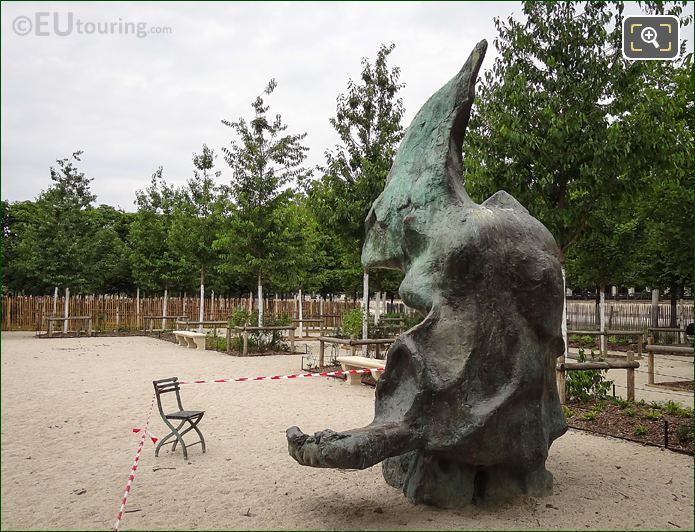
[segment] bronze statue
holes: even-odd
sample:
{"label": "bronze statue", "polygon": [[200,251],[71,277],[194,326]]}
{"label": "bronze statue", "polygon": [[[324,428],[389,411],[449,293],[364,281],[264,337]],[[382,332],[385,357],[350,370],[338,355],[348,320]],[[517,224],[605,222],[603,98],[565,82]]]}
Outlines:
{"label": "bronze statue", "polygon": [[367,232],[362,254],[364,267],[400,268],[406,274],[399,290],[404,302],[427,315],[423,321],[399,337],[388,352],[385,371],[376,388],[375,418],[368,426],[339,433],[327,429],[310,437],[294,427],[287,430],[289,453],[301,464],[317,467],[363,469],[382,461],[384,478],[413,501],[444,507],[464,506],[474,500],[504,500],[516,494],[546,495],[552,491],[552,475],[544,468],[550,444],[565,432],[566,426],[555,383],[555,358],[563,353],[561,330],[563,291],[559,251],[551,233],[510,195],[501,190],[478,206],[467,196],[462,177],[462,146],[473,100],[475,83],[488,43],[480,42],[459,73],[427,101],[406,131],[382,193],[373,204],[366,221]]}

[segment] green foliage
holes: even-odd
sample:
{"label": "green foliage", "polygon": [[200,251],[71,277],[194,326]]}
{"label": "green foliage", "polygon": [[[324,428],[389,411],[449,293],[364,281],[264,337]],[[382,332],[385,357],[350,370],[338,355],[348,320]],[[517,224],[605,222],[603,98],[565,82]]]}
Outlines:
{"label": "green foliage", "polygon": [[569,335],[569,341],[577,344],[581,347],[587,347],[591,348],[596,346],[596,338],[592,336],[588,335]]}
{"label": "green foliage", "polygon": [[[288,350],[288,346],[282,341],[282,331],[269,331],[265,332],[257,331],[251,331],[248,336],[248,346],[250,351],[263,351]],[[250,312],[246,309],[239,307],[233,311],[229,321],[229,327],[256,326],[258,319],[258,311]],[[291,325],[292,319],[288,313],[282,313],[275,317],[269,316],[265,318],[264,326],[270,327]],[[241,352],[243,349],[243,340],[241,331],[232,331],[232,349]]]}
{"label": "green foliage", "polygon": [[350,337],[361,338],[362,332],[363,311],[359,308],[355,308],[343,314],[339,332],[340,336],[349,338]]}
{"label": "green foliage", "polygon": [[620,408],[622,410],[634,404],[632,401],[628,400],[624,400],[620,398],[613,398],[612,400],[614,404]]}
{"label": "green foliage", "polygon": [[288,186],[305,180],[311,173],[303,167],[308,149],[302,142],[307,134],[285,134],[286,127],[279,114],[272,118],[268,116],[269,106],[265,103],[264,96],[270,96],[278,85],[271,79],[263,94],[252,102],[253,116],[249,121],[241,118],[234,122],[223,120],[224,124],[233,130],[235,137],[228,147],[223,148],[225,159],[232,171],[231,184],[228,188],[228,220],[212,246],[222,255],[217,269],[222,273],[241,278],[248,285],[261,284],[264,277],[278,280],[294,274],[297,284],[301,283],[299,272],[309,263],[313,253],[303,245],[308,241],[302,230],[304,224],[293,203],[294,193]]}
{"label": "green foliage", "polygon": [[[480,202],[501,188],[512,194],[552,232],[561,248],[571,286],[587,286],[639,284],[666,286],[688,284],[692,279],[692,64],[684,61],[627,61],[621,55],[623,4],[600,2],[527,2],[523,2],[523,17],[495,18],[497,59],[480,84],[466,140],[465,179],[470,195]],[[680,16],[685,2],[659,3],[645,3],[646,12],[662,11]],[[689,25],[690,17],[681,17],[681,25]]]}
{"label": "green foliage", "polygon": [[[568,372],[566,383],[567,398],[571,401],[573,400],[582,402],[586,402],[593,398],[599,400],[606,399],[613,381],[606,379],[607,370],[577,370]],[[583,349],[579,349],[578,362],[586,362],[587,358]],[[602,360],[600,357],[595,357],[592,350],[590,357],[591,361]]]}
{"label": "green foliage", "polygon": [[213,178],[219,178],[220,172],[214,170],[215,153],[204,144],[201,155],[193,154],[194,175],[185,186],[175,191],[172,199],[171,214],[171,221],[166,238],[166,243],[182,262],[199,273],[201,284],[205,284],[206,273],[210,272],[218,261],[217,253],[213,247],[213,243],[221,229],[224,212],[224,204],[220,191]]}
{"label": "green foliage", "polygon": [[217,351],[226,352],[227,348],[227,341],[225,336],[219,336],[215,337],[210,332],[206,337],[206,349],[216,350]]}
{"label": "green foliage", "polygon": [[94,206],[96,198],[90,187],[92,181],[78,167],[82,152],[77,151],[71,157],[57,160],[57,167],[50,167],[51,186],[40,194],[34,202],[2,202],[3,234],[3,285],[10,290],[43,295],[55,286],[70,288],[73,294],[127,290],[132,287],[128,254],[124,242],[129,215],[106,205]]}
{"label": "green foliage", "polygon": [[687,408],[671,400],[670,400],[665,403],[662,406],[663,411],[671,415],[682,417],[692,417],[692,409]]}
{"label": "green foliage", "polygon": [[136,204],[138,208],[133,221],[129,226],[128,243],[131,250],[132,274],[136,285],[148,291],[159,291],[170,288],[183,288],[191,285],[193,268],[171,246],[167,241],[171,228],[176,200],[176,192],[173,186],[167,183],[163,175],[163,168],[159,167],[152,175],[150,185],[143,190],[136,191]]}
{"label": "green foliage", "polygon": [[676,435],[680,443],[687,443],[693,441],[693,425],[679,425],[676,429]]}
{"label": "green foliage", "polygon": [[[362,70],[359,81],[349,80],[347,93],[337,95],[336,116],[329,120],[340,138],[340,144],[326,152],[326,165],[321,178],[307,186],[311,208],[323,229],[331,234],[331,244],[339,253],[338,257],[339,275],[323,285],[333,291],[360,291],[362,270],[360,258],[362,243],[365,231],[364,221],[373,202],[381,192],[403,133],[401,121],[404,112],[402,101],[396,94],[404,85],[399,82],[400,68],[388,66],[388,59],[395,45],[381,45],[373,64],[366,57],[362,61]],[[395,291],[402,277],[400,272],[375,271],[370,273],[370,284],[378,290]]]}
{"label": "green foliage", "polygon": [[600,412],[592,409],[582,415],[582,419],[586,420],[587,421],[594,421],[598,416]]}
{"label": "green foliage", "polygon": [[642,425],[637,425],[634,429],[634,435],[637,436],[642,436],[647,434],[648,432],[648,428]]}
{"label": "green foliage", "polygon": [[608,341],[610,344],[619,345],[628,345],[631,343],[631,339],[629,337],[623,336],[618,336],[612,335],[608,337]]}
{"label": "green foliage", "polygon": [[575,414],[575,411],[568,407],[564,405],[562,406],[563,412],[563,413],[566,419],[572,418]]}
{"label": "green foliage", "polygon": [[651,409],[646,412],[642,415],[645,419],[654,420],[654,421],[662,419],[663,415],[662,414],[659,410],[653,409]]}
{"label": "green foliage", "polygon": [[229,320],[229,326],[234,327],[251,326],[255,324],[257,320],[253,318],[257,318],[257,312],[251,313],[247,309],[240,307],[236,307],[232,313]]}
{"label": "green foliage", "polygon": [[636,414],[636,410],[634,406],[629,406],[622,409],[622,410],[625,415],[629,417],[634,417]]}

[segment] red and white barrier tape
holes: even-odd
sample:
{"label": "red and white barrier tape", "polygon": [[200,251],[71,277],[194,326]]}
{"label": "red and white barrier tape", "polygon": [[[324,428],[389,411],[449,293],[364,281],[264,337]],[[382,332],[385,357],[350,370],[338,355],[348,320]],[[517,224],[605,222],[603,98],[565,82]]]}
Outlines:
{"label": "red and white barrier tape", "polygon": [[[384,372],[384,367],[372,369],[362,369],[342,370],[327,372],[295,374],[267,376],[245,377],[205,380],[179,381],[179,384],[195,384],[241,382],[252,381],[294,379],[300,378],[327,377],[362,374],[370,373],[376,380],[378,372]],[[154,404],[155,398],[154,394],[152,400],[144,429],[138,428],[131,429],[135,433],[142,433],[128,480],[126,486],[117,518],[112,530],[117,531],[122,520],[128,497],[131,491],[135,473],[138,468],[141,453],[144,446],[145,438],[149,437],[154,445],[159,439],[149,432],[149,425]]]}
{"label": "red and white barrier tape", "polygon": [[319,377],[326,377],[361,374],[370,373],[376,377],[376,374],[384,371],[383,367],[372,369],[360,369],[342,370],[326,372],[295,374],[267,376],[227,378],[206,380],[179,381],[180,385],[189,384],[223,383],[234,382],[272,380],[295,379]]}
{"label": "red and white barrier tape", "polygon": [[131,491],[135,473],[138,468],[140,457],[144,444],[146,436],[149,435],[154,444],[157,439],[153,437],[148,431],[150,421],[155,399],[154,394],[153,396],[144,430],[137,429],[133,429],[133,432],[142,432],[139,443],[131,469],[122,499],[120,509],[117,515],[116,521],[111,530],[117,531],[122,520],[128,497]]}
{"label": "red and white barrier tape", "polygon": [[[151,440],[153,444],[157,444],[155,443],[160,439],[153,434],[148,430],[146,428],[144,431],[146,436],[148,436]],[[134,433],[138,433],[144,429],[138,428],[133,428],[132,431]]]}

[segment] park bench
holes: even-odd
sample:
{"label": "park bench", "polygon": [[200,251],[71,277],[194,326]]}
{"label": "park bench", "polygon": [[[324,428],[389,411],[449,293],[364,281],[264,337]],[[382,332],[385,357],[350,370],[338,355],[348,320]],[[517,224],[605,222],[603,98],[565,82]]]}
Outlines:
{"label": "park bench", "polygon": [[[346,356],[344,357],[337,357],[336,361],[340,363],[344,372],[352,369],[376,369],[385,367],[386,361],[379,359],[375,359],[359,356]],[[347,381],[351,384],[360,384],[361,380],[362,374],[347,374]],[[380,372],[372,371],[372,375],[377,381],[381,374]]]}
{"label": "park bench", "polygon": [[200,350],[205,350],[206,346],[206,334],[189,331],[173,331],[173,332],[180,346],[192,348],[196,348]]}

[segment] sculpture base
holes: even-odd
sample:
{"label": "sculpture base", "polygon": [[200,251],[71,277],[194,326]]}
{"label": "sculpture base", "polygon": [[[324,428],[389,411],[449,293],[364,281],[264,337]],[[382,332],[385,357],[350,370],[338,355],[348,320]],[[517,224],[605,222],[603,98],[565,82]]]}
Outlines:
{"label": "sculpture base", "polygon": [[539,497],[552,494],[553,476],[542,466],[535,471],[525,472],[513,470],[507,466],[494,466],[488,467],[465,464],[420,451],[413,451],[400,456],[386,459],[382,463],[384,478],[389,485],[402,490],[407,498],[417,504],[425,504],[442,508],[458,508],[474,503],[490,502],[494,503],[505,502],[519,495],[529,495]]}

